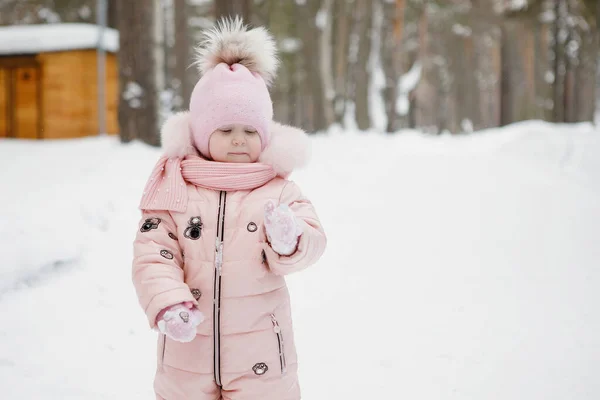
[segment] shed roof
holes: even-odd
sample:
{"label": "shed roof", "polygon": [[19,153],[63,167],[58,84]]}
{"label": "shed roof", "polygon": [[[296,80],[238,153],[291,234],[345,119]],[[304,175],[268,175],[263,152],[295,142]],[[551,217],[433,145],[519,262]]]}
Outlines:
{"label": "shed roof", "polygon": [[[0,27],[0,55],[23,54],[35,54],[47,52],[88,49],[94,49],[98,48],[100,26],[99,25],[76,23],[58,24],[16,25]],[[106,28],[103,37],[103,46],[106,51],[113,52],[119,51],[119,34],[115,29]]]}

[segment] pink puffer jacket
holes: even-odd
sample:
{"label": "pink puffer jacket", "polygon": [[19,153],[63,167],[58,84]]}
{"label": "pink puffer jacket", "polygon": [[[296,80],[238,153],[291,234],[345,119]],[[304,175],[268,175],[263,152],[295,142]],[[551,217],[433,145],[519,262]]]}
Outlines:
{"label": "pink puffer jacket", "polygon": [[[252,191],[220,192],[187,185],[189,202],[185,213],[162,211],[143,211],[134,245],[133,280],[140,303],[147,316],[150,326],[154,328],[157,314],[167,306],[191,300],[207,318],[197,329],[196,339],[189,343],[179,343],[159,334],[158,365],[155,386],[157,398],[170,400],[195,399],[259,399],[296,400],[300,398],[296,369],[297,360],[292,329],[290,302],[284,276],[307,267],[316,262],[325,250],[326,238],[313,206],[301,193],[297,184],[278,176],[265,185]],[[292,208],[303,231],[297,251],[290,256],[280,256],[272,250],[267,242],[263,222],[264,204],[269,199],[274,199]],[[278,125],[272,132],[279,138],[273,141],[283,146],[287,139],[299,135],[290,128]],[[220,275],[215,266],[215,240],[223,235],[223,264]],[[281,176],[290,173],[290,163],[282,167],[276,155],[272,163]],[[181,149],[167,140],[165,149]],[[285,152],[276,151],[279,156],[285,156]]]}

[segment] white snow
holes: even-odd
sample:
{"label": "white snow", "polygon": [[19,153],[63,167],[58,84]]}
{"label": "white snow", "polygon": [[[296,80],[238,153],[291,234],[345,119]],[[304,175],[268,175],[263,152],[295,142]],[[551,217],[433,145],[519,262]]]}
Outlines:
{"label": "white snow", "polygon": [[[59,24],[17,25],[0,27],[0,55],[21,54],[34,54],[46,52],[99,48],[100,27],[92,24],[72,23]],[[106,51],[114,52],[118,51],[119,43],[118,31],[107,27],[101,40]]]}
{"label": "white snow", "polygon": [[358,130],[358,125],[356,121],[355,103],[351,100],[346,101],[345,110],[343,118],[343,127],[349,130],[354,131]]}
{"label": "white snow", "polygon": [[129,106],[134,109],[141,107],[142,99],[145,93],[144,89],[136,82],[129,82],[125,85],[125,89],[123,92],[122,96],[124,100],[128,102]]}
{"label": "white snow", "polygon": [[457,23],[456,23],[452,26],[452,30],[456,35],[464,37],[470,37],[472,33],[472,29],[468,26]]}
{"label": "white snow", "polygon": [[494,11],[501,13],[505,11],[519,11],[528,8],[529,4],[528,5],[528,0],[496,0],[494,4]]}
{"label": "white snow", "polygon": [[89,19],[91,17],[92,13],[92,11],[90,7],[86,5],[84,5],[78,9],[78,14],[81,18],[85,19]]}
{"label": "white snow", "polygon": [[524,9],[528,7],[528,0],[511,0],[509,4],[509,8],[512,10],[519,10]]}
{"label": "white snow", "polygon": [[38,12],[38,16],[43,20],[50,24],[59,23],[61,20],[59,14],[48,8],[42,7]]}
{"label": "white snow", "polygon": [[286,38],[282,38],[279,42],[279,49],[284,53],[294,53],[298,51],[302,48],[302,42],[299,38],[291,37],[284,37]]}
{"label": "white snow", "polygon": [[408,72],[401,77],[398,84],[398,88],[401,93],[407,93],[415,89],[421,77],[422,65],[419,61],[415,61]]}
{"label": "white snow", "polygon": [[[393,135],[335,130],[313,139],[313,163],[292,176],[315,205],[329,237],[328,250],[318,265],[289,277],[304,400],[420,399],[489,400],[595,400],[600,398],[600,268],[598,233],[600,222],[600,134],[591,124],[557,125],[531,121],[469,135],[425,136],[412,130]],[[2,252],[0,302],[0,386],[3,396],[12,400],[63,400],[150,399],[156,360],[156,333],[149,330],[129,277],[133,242],[139,216],[137,206],[144,184],[160,152],[139,143],[121,144],[116,137],[101,137],[43,142],[0,140],[0,248]]]}
{"label": "white snow", "polygon": [[421,78],[422,66],[419,61],[415,61],[408,72],[402,75],[398,80],[398,96],[396,102],[396,112],[400,115],[407,115],[410,109],[410,92],[415,89]]}
{"label": "white snow", "polygon": [[318,11],[315,18],[315,23],[316,27],[322,30],[324,29],[328,22],[328,13],[327,9],[323,8],[322,8],[318,10]]}
{"label": "white snow", "polygon": [[461,129],[463,133],[470,133],[474,131],[473,121],[467,118],[466,118],[461,121]]}

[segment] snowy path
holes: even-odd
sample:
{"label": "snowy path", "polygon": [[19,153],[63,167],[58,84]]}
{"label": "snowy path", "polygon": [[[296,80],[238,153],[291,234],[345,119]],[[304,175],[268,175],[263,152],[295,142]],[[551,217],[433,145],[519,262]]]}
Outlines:
{"label": "snowy path", "polygon": [[[424,138],[412,133],[392,137],[337,133],[314,140],[314,165],[293,176],[317,207],[329,237],[329,250],[317,266],[290,278],[303,391],[305,400],[424,399],[559,399],[594,400],[600,397],[600,293],[600,247],[597,240],[600,223],[600,137],[586,125],[562,127],[526,122],[503,131],[462,138]],[[0,389],[11,400],[49,399],[153,399],[151,384],[155,364],[154,333],[149,331],[130,284],[131,243],[139,215],[135,209],[140,191],[158,152],[138,144],[123,146],[109,138],[29,144],[0,141],[0,183],[11,195],[0,198],[0,237],[6,265],[0,266]],[[68,262],[61,268],[46,267],[60,260]],[[24,179],[35,179],[33,187],[21,183]]]}

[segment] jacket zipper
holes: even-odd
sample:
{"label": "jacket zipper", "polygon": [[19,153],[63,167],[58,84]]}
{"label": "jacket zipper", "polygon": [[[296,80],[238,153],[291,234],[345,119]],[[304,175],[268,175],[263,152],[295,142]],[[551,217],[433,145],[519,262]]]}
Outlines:
{"label": "jacket zipper", "polygon": [[287,368],[284,349],[284,345],[283,336],[280,327],[276,318],[274,314],[271,314],[271,318],[273,325],[273,331],[276,333],[278,342],[278,349],[282,375],[286,373]]}
{"label": "jacket zipper", "polygon": [[218,386],[222,386],[221,380],[220,361],[220,318],[221,296],[221,284],[223,257],[223,242],[226,201],[226,192],[222,191],[220,193],[218,214],[217,223],[217,233],[215,247],[215,260],[213,310],[214,344],[214,373],[215,381]]}
{"label": "jacket zipper", "polygon": [[162,345],[160,363],[160,367],[162,368],[164,361],[165,352],[166,340],[166,335],[164,334],[162,334]]}

